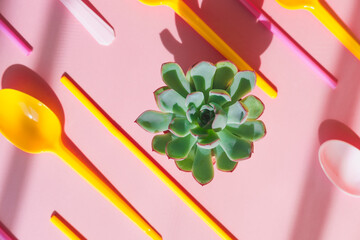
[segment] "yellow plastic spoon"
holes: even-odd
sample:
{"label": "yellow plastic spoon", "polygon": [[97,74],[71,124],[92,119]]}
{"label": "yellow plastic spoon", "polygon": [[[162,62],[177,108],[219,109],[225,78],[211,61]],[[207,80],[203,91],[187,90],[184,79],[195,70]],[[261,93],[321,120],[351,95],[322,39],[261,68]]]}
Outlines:
{"label": "yellow plastic spoon", "polygon": [[67,138],[63,131],[62,126],[57,116],[48,107],[38,100],[22,92],[11,89],[4,89],[0,91],[0,131],[9,141],[22,150],[29,153],[34,153],[51,152],[55,154],[65,161],[68,165],[86,180],[105,197],[136,224],[147,234],[153,239],[159,240],[161,237],[139,214],[115,188],[104,182],[99,174],[94,172],[71,152],[64,144],[63,139]]}
{"label": "yellow plastic spoon", "polygon": [[285,8],[293,10],[296,9],[305,9],[309,11],[322,22],[329,31],[332,32],[339,41],[356,57],[360,60],[360,44],[356,37],[352,34],[350,30],[347,29],[347,26],[330,14],[327,8],[329,8],[325,2],[320,0],[276,0],[279,4]]}
{"label": "yellow plastic spoon", "polygon": [[[171,8],[181,17],[210,44],[217,50],[226,58],[231,61],[237,66],[239,70],[249,70],[254,71],[252,67],[245,62],[232,48],[228,45],[198,16],[181,0],[138,0],[147,5],[154,6],[161,5],[165,5]],[[261,89],[268,95],[274,99],[277,95],[277,91],[275,87],[259,72],[255,73],[257,77],[257,86]]]}

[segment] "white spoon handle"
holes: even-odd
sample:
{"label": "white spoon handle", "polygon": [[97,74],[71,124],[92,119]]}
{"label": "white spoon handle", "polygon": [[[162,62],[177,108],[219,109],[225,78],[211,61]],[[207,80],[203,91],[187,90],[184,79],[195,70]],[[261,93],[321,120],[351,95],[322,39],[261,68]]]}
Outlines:
{"label": "white spoon handle", "polygon": [[81,0],[60,0],[64,5],[86,29],[99,44],[104,45],[108,45],[112,43],[115,38],[115,33],[111,26],[107,23],[91,9]]}

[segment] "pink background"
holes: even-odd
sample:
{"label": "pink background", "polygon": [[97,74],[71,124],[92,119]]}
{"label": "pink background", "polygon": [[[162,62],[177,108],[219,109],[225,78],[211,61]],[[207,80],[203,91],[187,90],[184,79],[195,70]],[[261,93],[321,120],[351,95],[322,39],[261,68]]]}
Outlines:
{"label": "pink background", "polygon": [[[315,240],[360,239],[360,199],[351,197],[336,189],[325,176],[319,165],[317,152],[321,142],[331,138],[348,139],[359,146],[359,140],[344,124],[360,135],[359,87],[360,63],[307,11],[290,11],[282,8],[273,0],[255,1],[325,67],[339,79],[338,88],[333,91],[281,42],[264,29],[236,0],[219,0],[186,1],[215,31],[250,63],[260,70],[278,87],[278,99],[270,99],[258,88],[253,92],[265,102],[266,110],[261,118],[267,126],[268,136],[255,144],[255,152],[251,159],[240,163],[232,174],[215,171],[215,179],[206,186],[199,185],[189,173],[180,172],[172,161],[151,151],[152,134],[146,132],[133,122],[146,109],[157,109],[152,92],[163,84],[160,75],[160,67],[162,63],[176,60],[184,69],[201,60],[218,61],[224,58],[208,44],[169,8],[145,6],[136,0],[91,0],[93,4],[114,27],[117,37],[109,47],[100,46],[58,0],[0,0],[0,13],[28,40],[35,50],[28,58],[0,32],[0,74],[14,64],[22,64],[32,69],[47,81],[60,100],[65,114],[65,130],[68,136],[134,206],[162,235],[165,240],[203,240],[220,239],[217,235],[149,170],[98,122],[58,80],[65,71],[98,103],[176,179],[238,239]],[[67,239],[48,219],[55,209],[88,239],[115,239],[138,240],[149,238],[53,154],[30,155],[17,149],[0,136],[0,220],[19,239]],[[356,0],[326,1],[359,38],[360,36],[360,2]]]}

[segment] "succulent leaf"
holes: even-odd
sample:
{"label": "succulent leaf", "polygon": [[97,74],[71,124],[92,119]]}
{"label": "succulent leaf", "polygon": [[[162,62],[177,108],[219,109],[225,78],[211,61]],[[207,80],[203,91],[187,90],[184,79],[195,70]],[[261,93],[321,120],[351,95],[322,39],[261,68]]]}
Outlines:
{"label": "succulent leaf", "polygon": [[213,89],[226,89],[231,81],[232,81],[234,77],[237,72],[237,68],[235,65],[228,61],[221,61],[216,64],[216,71],[214,76],[213,85]]}
{"label": "succulent leaf", "polygon": [[188,134],[191,127],[191,123],[185,118],[176,117],[170,122],[169,127],[170,132],[179,137],[183,137],[187,135]]}
{"label": "succulent leaf", "polygon": [[162,87],[161,87],[154,91],[154,94],[153,92],[155,99],[155,101],[158,102],[158,95],[162,93],[164,91],[170,89],[168,86],[164,86]]}
{"label": "succulent leaf", "polygon": [[240,101],[246,106],[249,111],[248,112],[248,119],[253,120],[258,119],[262,114],[264,110],[264,106],[261,100],[256,97],[252,95],[250,95]]}
{"label": "succulent leaf", "polygon": [[196,142],[197,139],[190,134],[189,134],[184,137],[182,137],[176,138],[169,142],[166,147],[166,155],[170,158],[177,160],[178,159],[185,159],[189,153],[191,149]]}
{"label": "succulent leaf", "polygon": [[166,85],[173,89],[185,98],[191,91],[190,83],[188,81],[185,77],[185,76],[182,70],[178,64],[174,63],[167,63],[162,65],[162,69],[161,70],[162,74],[162,78]]}
{"label": "succulent leaf", "polygon": [[175,161],[175,162],[177,166],[180,170],[187,171],[187,172],[192,171],[192,169],[194,161],[195,156],[195,152],[197,148],[195,144],[192,149],[190,151],[187,157],[183,160],[179,160]]}
{"label": "succulent leaf", "polygon": [[197,148],[196,150],[195,157],[192,169],[193,175],[196,180],[201,184],[204,185],[208,183],[213,179],[214,175],[214,171],[211,154],[211,150],[202,148]]}
{"label": "succulent leaf", "polygon": [[194,104],[196,108],[198,108],[202,105],[204,104],[204,94],[201,92],[191,92],[186,98],[185,103],[185,105],[187,108],[190,104]]}
{"label": "succulent leaf", "polygon": [[205,101],[207,100],[208,94],[208,93],[211,89],[213,85],[213,80],[216,69],[216,67],[212,64],[208,62],[200,62],[192,68],[190,73],[192,81],[194,82],[195,87],[197,91],[200,91],[204,93]]}
{"label": "succulent leaf", "polygon": [[190,104],[188,109],[186,113],[186,116],[189,122],[194,123],[192,122],[196,122],[198,115],[198,111],[195,105],[196,104]]}
{"label": "succulent leaf", "polygon": [[205,129],[210,129],[213,121],[215,117],[215,110],[213,105],[203,105],[200,109],[199,115],[197,121],[198,119],[198,122],[199,126]]}
{"label": "succulent leaf", "polygon": [[259,120],[251,120],[239,125],[233,124],[234,125],[229,125],[225,128],[234,134],[240,137],[251,141],[255,141],[265,136],[266,132],[266,130],[265,126],[263,122]]}
{"label": "succulent leaf", "polygon": [[216,132],[220,131],[225,128],[225,127],[227,123],[227,115],[225,111],[218,105],[215,103],[210,103],[210,105],[212,105],[214,109],[215,116],[212,123],[212,129]]}
{"label": "succulent leaf", "polygon": [[198,127],[195,127],[191,129],[190,130],[191,134],[195,137],[206,137],[208,134],[210,130],[205,129],[201,127],[197,126]]}
{"label": "succulent leaf", "polygon": [[212,149],[219,145],[219,140],[220,140],[216,133],[212,130],[209,130],[208,134],[207,135],[203,137],[199,137],[197,144],[198,147],[209,149]]}
{"label": "succulent leaf", "polygon": [[216,165],[219,170],[229,172],[233,171],[236,167],[237,166],[237,162],[230,160],[229,158],[224,151],[221,146],[218,146],[213,150],[216,158]]}
{"label": "succulent leaf", "polygon": [[165,154],[165,150],[166,146],[172,139],[172,134],[169,132],[167,132],[167,133],[154,136],[152,142],[152,146],[153,150],[160,154]]}
{"label": "succulent leaf", "polygon": [[172,119],[173,114],[169,113],[165,113],[156,111],[148,110],[143,113],[137,118],[136,122],[144,129],[150,132],[154,133],[161,132],[167,130],[170,123]]}
{"label": "succulent leaf", "polygon": [[209,103],[215,103],[221,106],[222,106],[226,103],[231,101],[231,98],[228,92],[224,90],[220,89],[212,89],[209,93]]}
{"label": "succulent leaf", "polygon": [[225,129],[217,133],[220,139],[220,144],[223,149],[229,158],[234,161],[238,161],[240,160],[249,158],[251,155],[253,146],[251,141],[246,140],[239,137],[233,134],[232,134],[229,130]]}
{"label": "succulent leaf", "polygon": [[224,109],[227,114],[227,124],[240,124],[247,120],[247,114],[248,116],[247,108],[240,102],[238,101],[236,102],[230,106]]}
{"label": "succulent leaf", "polygon": [[157,104],[160,110],[164,111],[165,112],[173,113],[186,116],[184,115],[186,114],[185,99],[181,95],[174,90],[172,89],[167,89],[160,93],[157,97]]}
{"label": "succulent leaf", "polygon": [[232,99],[232,103],[237,101],[252,90],[254,88],[256,81],[256,76],[254,72],[252,71],[242,71],[237,73],[234,77],[234,79],[230,86],[227,89],[227,91],[230,95]]}
{"label": "succulent leaf", "polygon": [[152,144],[153,150],[161,154],[166,154],[169,158],[174,159],[177,167],[184,171],[191,171],[196,181],[203,185],[208,183],[214,178],[214,162],[218,170],[230,172],[236,168],[238,161],[249,158],[253,151],[253,142],[263,137],[267,133],[263,122],[255,119],[260,117],[264,109],[263,103],[256,97],[252,95],[245,97],[254,87],[256,82],[256,74],[251,71],[238,71],[236,66],[228,61],[222,61],[214,65],[208,62],[200,62],[188,70],[185,76],[183,71],[177,63],[163,63],[161,70],[163,81],[167,84],[154,92],[155,100],[161,112],[149,110],[141,114],[136,121],[144,129],[153,133],[164,132],[153,137]]}

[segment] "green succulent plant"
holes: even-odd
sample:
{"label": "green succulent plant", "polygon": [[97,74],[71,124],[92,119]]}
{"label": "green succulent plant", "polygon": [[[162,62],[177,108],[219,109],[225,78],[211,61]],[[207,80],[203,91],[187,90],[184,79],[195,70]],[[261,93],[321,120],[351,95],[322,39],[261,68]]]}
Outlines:
{"label": "green succulent plant", "polygon": [[209,183],[214,178],[214,163],[219,170],[230,172],[236,168],[238,161],[250,158],[253,151],[253,142],[265,136],[266,132],[264,123],[258,119],[263,112],[265,106],[257,97],[250,95],[242,98],[254,88],[257,79],[253,71],[238,71],[235,65],[227,61],[222,61],[214,65],[208,62],[200,62],[190,69],[185,76],[179,65],[175,63],[164,63],[161,70],[163,80],[167,86],[161,87],[154,92],[155,99],[160,111],[148,110],[141,114],[136,121],[142,128],[152,133],[162,133],[154,137],[152,143],[153,150],[161,154],[166,154],[170,159],[174,159],[178,169],[185,171],[191,171],[195,179],[202,185]]}

